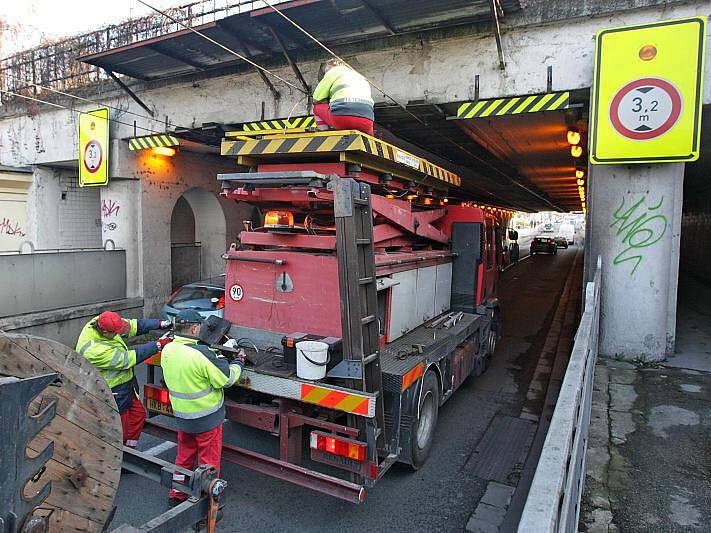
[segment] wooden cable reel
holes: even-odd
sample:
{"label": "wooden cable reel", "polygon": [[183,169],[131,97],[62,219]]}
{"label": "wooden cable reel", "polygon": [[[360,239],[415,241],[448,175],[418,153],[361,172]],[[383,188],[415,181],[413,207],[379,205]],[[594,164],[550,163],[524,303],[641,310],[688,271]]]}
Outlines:
{"label": "wooden cable reel", "polygon": [[56,416],[28,445],[26,452],[29,457],[36,456],[50,441],[54,441],[54,452],[44,471],[34,486],[32,480],[25,485],[24,492],[28,497],[50,479],[52,483],[51,492],[41,507],[54,509],[49,521],[49,532],[85,531],[102,531],[111,514],[120,479],[122,455],[122,432],[119,412],[111,391],[97,369],[82,356],[61,343],[36,336],[0,333],[0,376],[34,377],[53,372],[58,373],[60,382],[48,387],[33,400],[27,415],[37,415],[51,400],[56,400]]}

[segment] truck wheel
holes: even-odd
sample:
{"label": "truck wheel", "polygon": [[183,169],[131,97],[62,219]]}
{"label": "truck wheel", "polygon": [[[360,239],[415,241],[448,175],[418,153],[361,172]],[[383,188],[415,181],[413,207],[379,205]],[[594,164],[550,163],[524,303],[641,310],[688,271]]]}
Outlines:
{"label": "truck wheel", "polygon": [[411,453],[413,469],[418,469],[425,464],[433,442],[438,415],[440,397],[439,390],[439,383],[433,371],[428,371],[425,376],[423,381],[419,404],[417,420],[412,424],[412,453]]}
{"label": "truck wheel", "polygon": [[486,350],[483,357],[482,368],[482,373],[486,371],[489,366],[497,345],[501,332],[501,321],[499,312],[494,311],[491,320],[492,322],[487,337],[487,343]]}

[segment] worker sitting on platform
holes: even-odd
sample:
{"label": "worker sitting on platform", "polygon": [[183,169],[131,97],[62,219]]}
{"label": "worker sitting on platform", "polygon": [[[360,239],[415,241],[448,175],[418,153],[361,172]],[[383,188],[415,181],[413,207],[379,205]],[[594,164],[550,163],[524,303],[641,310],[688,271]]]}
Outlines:
{"label": "worker sitting on platform", "polygon": [[106,311],[92,319],[84,326],[77,341],[76,350],[98,368],[112,391],[121,417],[124,445],[135,448],[145,423],[146,412],[139,398],[137,381],[135,377],[133,367],[143,362],[159,352],[171,339],[165,338],[128,348],[123,336],[133,336],[142,335],[152,330],[169,328],[173,326],[170,320],[146,319],[123,319],[116,312]]}
{"label": "worker sitting on platform", "polygon": [[373,125],[374,115],[373,108],[374,104],[371,94],[369,82],[361,75],[339,60],[333,59],[321,65],[322,78],[314,91],[314,114],[316,118],[316,123],[319,129],[357,130],[374,136]]}
{"label": "worker sitting on platform", "polygon": [[[161,364],[165,383],[168,389],[173,412],[178,424],[176,465],[189,470],[194,470],[196,458],[199,466],[211,465],[220,470],[222,443],[222,426],[225,416],[223,388],[231,386],[239,379],[244,363],[240,358],[230,362],[214,352],[205,344],[198,340],[202,318],[195,310],[183,310],[176,317],[174,341],[162,351]],[[170,490],[169,503],[173,507],[188,497],[180,491]],[[175,473],[172,479],[181,483],[186,478],[183,474]]]}

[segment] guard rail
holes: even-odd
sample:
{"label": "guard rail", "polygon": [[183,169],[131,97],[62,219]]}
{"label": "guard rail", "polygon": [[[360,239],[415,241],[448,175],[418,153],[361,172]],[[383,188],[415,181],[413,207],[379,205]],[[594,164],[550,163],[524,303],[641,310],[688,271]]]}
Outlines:
{"label": "guard rail", "polygon": [[561,389],[518,527],[518,533],[577,532],[580,509],[580,503],[585,481],[584,477],[595,365],[598,351],[600,303],[601,261],[599,256],[593,280],[587,283],[585,291],[585,306]]}

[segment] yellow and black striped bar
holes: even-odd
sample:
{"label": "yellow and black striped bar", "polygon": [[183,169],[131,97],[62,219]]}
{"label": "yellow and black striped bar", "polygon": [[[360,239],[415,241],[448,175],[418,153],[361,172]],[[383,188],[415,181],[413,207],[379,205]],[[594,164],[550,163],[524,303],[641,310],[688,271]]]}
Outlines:
{"label": "yellow and black striped bar", "polygon": [[243,131],[249,132],[282,130],[289,129],[305,129],[315,126],[315,116],[302,116],[300,117],[294,117],[290,119],[279,119],[251,122],[243,124]]}
{"label": "yellow and black striped bar", "polygon": [[354,130],[292,133],[287,132],[267,134],[258,139],[236,138],[238,139],[226,138],[222,141],[221,152],[222,156],[239,156],[257,159],[265,159],[294,154],[337,153],[343,154],[352,153],[364,154],[374,159],[387,160],[435,179],[456,186],[461,184],[460,176],[384,141]]}
{"label": "yellow and black striped bar", "polygon": [[177,137],[167,134],[160,135],[153,135],[128,138],[129,150],[133,151],[159,147],[170,147],[180,145],[179,140]]}
{"label": "yellow and black striped bar", "polygon": [[506,98],[482,100],[475,102],[467,102],[460,105],[457,111],[456,119],[472,119],[499,116],[567,109],[570,105],[570,91]]}

